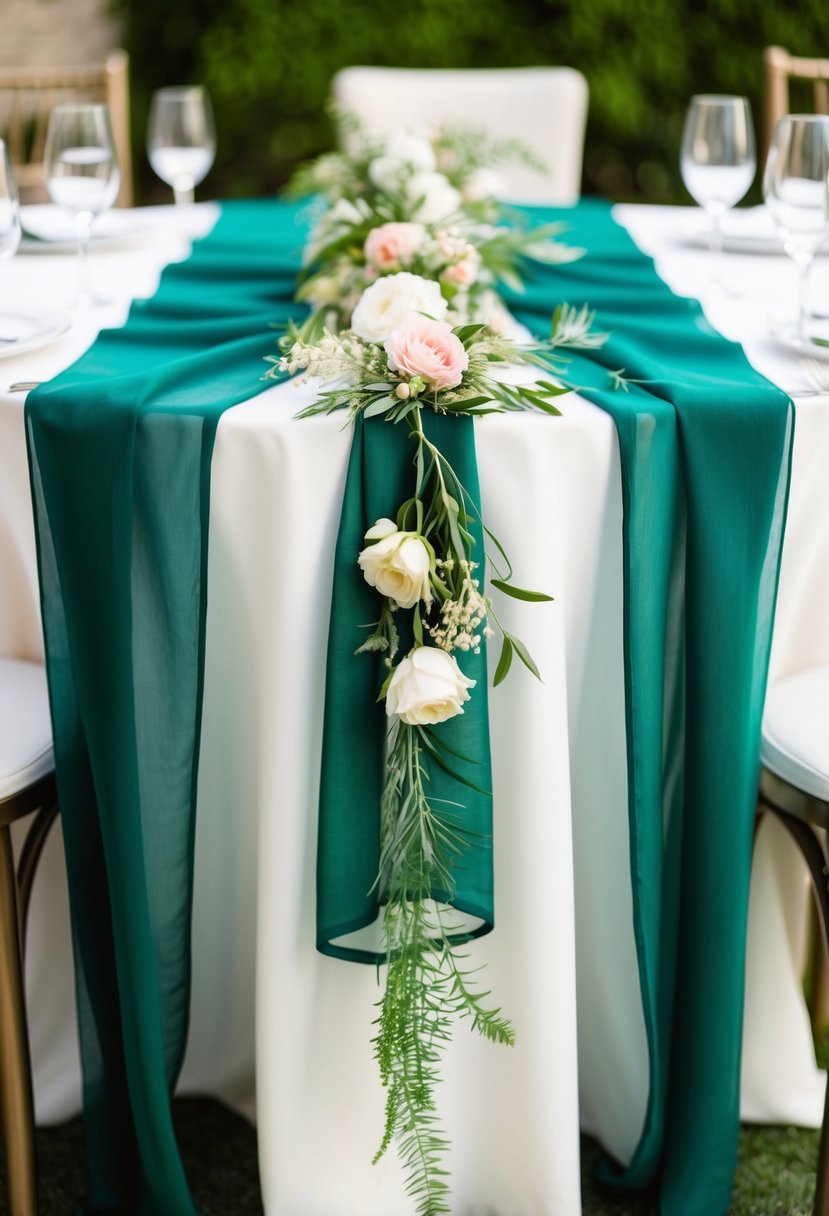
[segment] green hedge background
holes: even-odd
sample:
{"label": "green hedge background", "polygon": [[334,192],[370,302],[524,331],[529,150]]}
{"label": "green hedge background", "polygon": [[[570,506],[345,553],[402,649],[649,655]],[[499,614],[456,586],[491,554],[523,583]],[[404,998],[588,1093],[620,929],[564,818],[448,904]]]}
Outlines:
{"label": "green hedge background", "polygon": [[[760,140],[762,80],[761,57],[765,45],[778,44],[797,54],[829,53],[826,0],[800,0],[794,9],[753,0],[512,0],[251,0],[112,0],[124,23],[125,45],[132,55],[133,101],[140,198],[147,202],[168,196],[142,158],[150,92],[167,84],[204,83],[212,98],[217,119],[218,161],[200,193],[216,198],[276,192],[295,165],[334,145],[334,130],[324,107],[333,73],[350,63],[418,67],[468,67],[567,64],[580,68],[589,81],[590,105],[585,152],[583,192],[623,200],[689,202],[678,175],[678,152],[686,103],[693,92],[741,93],[750,97]],[[792,109],[811,107],[794,95]]]}

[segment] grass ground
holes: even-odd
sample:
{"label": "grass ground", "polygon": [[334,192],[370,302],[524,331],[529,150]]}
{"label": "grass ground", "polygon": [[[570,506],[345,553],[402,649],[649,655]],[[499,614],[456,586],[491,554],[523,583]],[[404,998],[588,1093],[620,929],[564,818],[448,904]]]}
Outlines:
{"label": "grass ground", "polygon": [[[213,1099],[189,1098],[175,1102],[176,1125],[184,1161],[201,1216],[263,1216],[258,1180],[255,1131],[248,1123]],[[818,1132],[784,1127],[743,1128],[734,1197],[730,1216],[810,1216],[815,1179]],[[41,1193],[40,1216],[75,1216],[84,1185],[82,1128],[79,1118],[59,1127],[39,1130],[38,1146]],[[597,1150],[593,1142],[583,1141],[583,1216],[656,1216],[656,1208],[647,1201],[615,1198],[604,1193],[591,1178]],[[0,1213],[6,1213],[4,1184],[0,1190]],[[0,1158],[0,1186],[4,1183],[2,1162]]]}

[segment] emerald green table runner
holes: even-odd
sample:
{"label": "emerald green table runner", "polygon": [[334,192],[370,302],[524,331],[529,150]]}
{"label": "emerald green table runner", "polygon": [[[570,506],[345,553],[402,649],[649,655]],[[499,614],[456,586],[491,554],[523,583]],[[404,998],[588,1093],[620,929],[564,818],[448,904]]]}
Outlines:
{"label": "emerald green table runner", "polygon": [[134,304],[124,329],[104,332],[78,362],[27,399],[27,424],[58,785],[68,871],[78,991],[89,1187],[86,1211],[146,1216],[192,1216],[193,1207],[173,1132],[169,1101],[183,1058],[189,1009],[190,937],[195,802],[203,674],[207,541],[211,453],[220,413],[262,391],[263,358],[274,350],[272,323],[297,313],[291,301],[306,231],[295,223],[296,209],[272,203],[225,204],[216,227],[184,263],[167,267],[155,297]]}
{"label": "emerald green table runner", "polygon": [[584,260],[551,271],[534,267],[526,295],[507,298],[515,315],[539,335],[546,333],[551,296],[596,308],[598,327],[612,331],[607,347],[572,365],[577,382],[596,385],[596,363],[646,382],[627,391],[586,390],[585,395],[613,415],[619,437],[622,470],[625,664],[630,835],[635,934],[651,1073],[644,1133],[627,1171],[605,1166],[605,1178],[634,1191],[658,1181],[662,1216],[725,1216],[730,1201],[739,1130],[739,1089],[746,929],[761,720],[786,504],[794,414],[788,398],[752,369],[739,348],[711,330],[697,302],[674,296],[603,203],[585,200],[574,212],[533,208],[538,221],[563,219],[572,226],[565,238],[589,250]]}
{"label": "emerald green table runner", "polygon": [[[74,367],[29,397],[27,415],[59,789],[64,821],[78,977],[90,1183],[88,1211],[175,1215],[194,1212],[170,1124],[169,1097],[180,1066],[187,1028],[193,833],[203,666],[210,458],[220,412],[261,390],[259,358],[273,349],[268,324],[288,316],[303,235],[290,206],[265,203],[227,205],[216,228],[184,264],[167,269],[155,299],[134,306],[125,329],[104,334]],[[527,294],[510,302],[521,320],[543,334],[557,302],[590,303],[613,336],[606,349],[572,364],[578,382],[604,386],[601,364],[649,382],[615,394],[598,387],[586,394],[611,413],[620,435],[624,504],[625,660],[634,923],[651,1068],[649,1107],[642,1141],[620,1184],[638,1190],[660,1178],[665,1216],[725,1216],[736,1151],[744,941],[759,730],[785,503],[792,422],[789,401],[749,368],[740,350],[710,331],[695,303],[674,297],[603,204],[585,203],[572,212],[532,211],[540,219],[568,218],[589,256],[567,267],[533,268]],[[389,468],[386,490],[371,471],[388,461],[384,425],[358,428],[343,515],[334,604],[348,602],[357,576],[352,533],[381,513],[402,467]],[[327,882],[336,850],[323,797],[320,851],[320,944],[370,916],[362,871],[356,875],[360,907]],[[482,853],[479,870],[462,904],[492,923],[487,857]],[[339,741],[328,725],[322,790],[331,789]],[[352,658],[350,642],[343,659],[357,680],[373,680],[371,660]],[[367,791],[382,778],[376,741],[366,753]],[[469,424],[462,459],[475,461]],[[484,799],[474,812],[485,830],[489,811]]]}

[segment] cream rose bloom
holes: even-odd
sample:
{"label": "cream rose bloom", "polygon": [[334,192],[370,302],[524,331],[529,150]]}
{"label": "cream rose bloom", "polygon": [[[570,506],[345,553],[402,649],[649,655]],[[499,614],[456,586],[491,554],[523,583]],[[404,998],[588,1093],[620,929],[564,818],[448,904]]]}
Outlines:
{"label": "cream rose bloom", "polygon": [[445,316],[448,305],[442,294],[438,283],[407,272],[400,272],[379,279],[364,291],[354,310],[351,321],[351,327],[356,334],[365,341],[381,345],[395,330],[411,313],[424,313],[439,320]]}
{"label": "cream rose bloom", "polygon": [[409,377],[419,376],[428,387],[436,392],[459,385],[468,366],[468,355],[462,343],[447,323],[415,314],[409,316],[389,337],[384,344],[391,370],[403,373]]}
{"label": "cream rose bloom", "polygon": [[439,723],[464,712],[463,704],[470,699],[468,690],[477,684],[463,674],[453,656],[438,647],[422,646],[414,649],[396,667],[386,694],[386,711],[388,716],[396,715],[404,722],[411,725],[426,725]]}
{"label": "cream rose bloom", "polygon": [[384,518],[379,520],[367,531],[365,539],[373,542],[360,552],[357,561],[368,583],[403,608],[411,608],[422,599],[428,608],[432,601],[430,581],[431,553],[418,533],[400,532],[393,521]]}

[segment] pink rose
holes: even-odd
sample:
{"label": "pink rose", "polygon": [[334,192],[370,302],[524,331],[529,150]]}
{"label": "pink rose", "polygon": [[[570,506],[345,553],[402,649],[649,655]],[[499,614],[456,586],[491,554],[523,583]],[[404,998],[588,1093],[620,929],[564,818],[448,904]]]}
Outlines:
{"label": "pink rose", "polygon": [[462,343],[445,322],[435,321],[417,314],[412,314],[394,330],[384,344],[390,368],[403,373],[410,377],[419,376],[434,392],[460,385],[464,371],[468,368],[468,355]]}
{"label": "pink rose", "polygon": [[390,270],[409,263],[427,235],[422,224],[406,222],[390,222],[373,229],[369,232],[364,245],[364,253],[367,260],[381,270]]}

